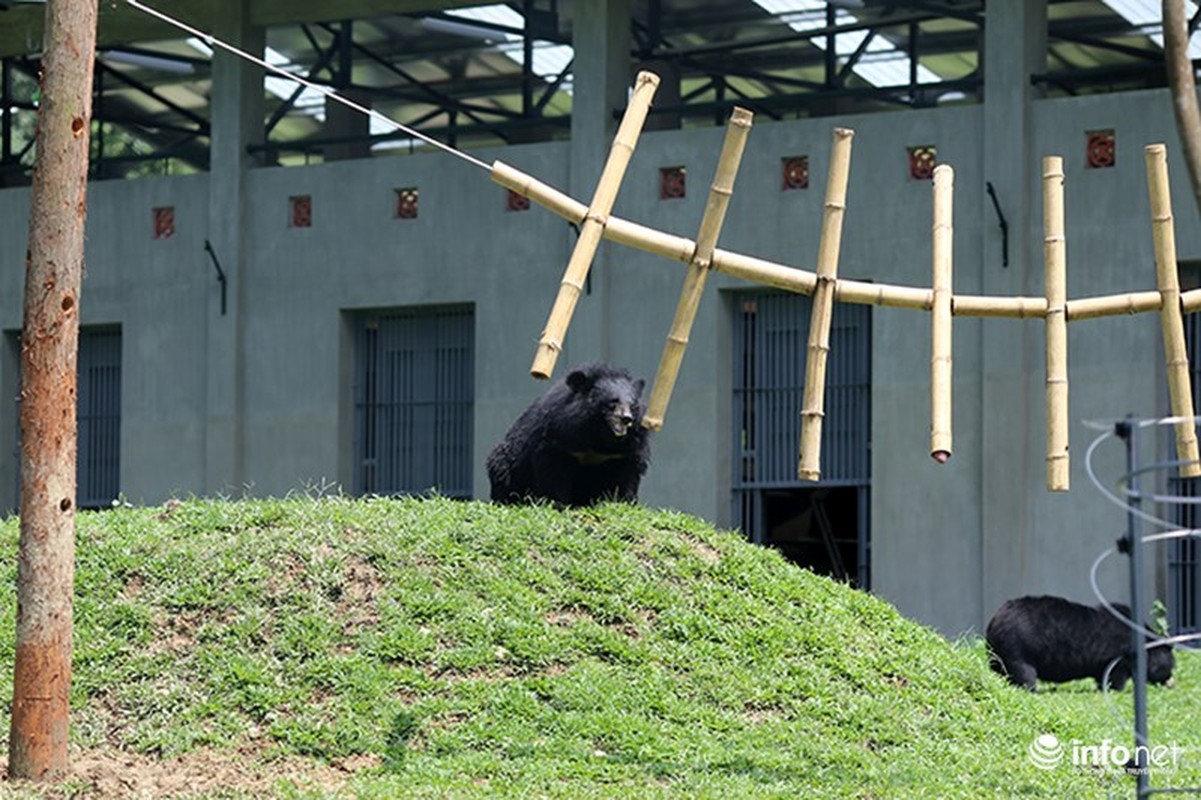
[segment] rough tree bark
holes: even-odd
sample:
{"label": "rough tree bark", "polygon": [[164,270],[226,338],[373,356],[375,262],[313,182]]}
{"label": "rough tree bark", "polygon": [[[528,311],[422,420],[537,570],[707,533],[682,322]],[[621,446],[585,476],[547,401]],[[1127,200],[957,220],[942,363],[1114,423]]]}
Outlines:
{"label": "rough tree bark", "polygon": [[1163,0],[1162,5],[1166,70],[1171,93],[1176,124],[1190,178],[1196,208],[1201,212],[1201,113],[1199,109],[1192,63],[1188,56],[1188,22],[1185,16],[1185,0]]}
{"label": "rough tree bark", "polygon": [[20,464],[21,493],[18,568],[16,646],[8,768],[10,779],[55,780],[64,776],[67,768],[68,699],[71,675],[76,469],[76,385],[79,298],[82,279],[92,84],[98,0],[47,0],[37,137],[37,160],[32,184],[21,345]]}

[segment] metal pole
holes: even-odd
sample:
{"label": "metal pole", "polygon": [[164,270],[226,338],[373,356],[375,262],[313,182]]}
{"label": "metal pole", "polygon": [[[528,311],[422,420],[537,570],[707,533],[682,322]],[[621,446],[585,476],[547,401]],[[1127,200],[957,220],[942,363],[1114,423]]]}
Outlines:
{"label": "metal pole", "polygon": [[[1130,605],[1133,624],[1140,627],[1145,618],[1143,602],[1141,528],[1138,465],[1138,441],[1137,428],[1130,414],[1116,426],[1116,433],[1125,441],[1127,470],[1128,504],[1126,543],[1130,567]],[[1132,670],[1133,674],[1135,744],[1133,765],[1136,769],[1136,799],[1150,796],[1147,754],[1147,655],[1144,636],[1140,630],[1131,628],[1133,656]]]}

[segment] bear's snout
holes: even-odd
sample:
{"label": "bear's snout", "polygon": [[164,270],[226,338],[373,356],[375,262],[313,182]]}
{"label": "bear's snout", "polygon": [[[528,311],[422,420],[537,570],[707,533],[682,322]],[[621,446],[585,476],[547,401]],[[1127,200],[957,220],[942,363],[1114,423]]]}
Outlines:
{"label": "bear's snout", "polygon": [[634,421],[633,415],[629,409],[625,407],[620,407],[613,410],[608,416],[609,426],[616,437],[623,437],[628,433]]}

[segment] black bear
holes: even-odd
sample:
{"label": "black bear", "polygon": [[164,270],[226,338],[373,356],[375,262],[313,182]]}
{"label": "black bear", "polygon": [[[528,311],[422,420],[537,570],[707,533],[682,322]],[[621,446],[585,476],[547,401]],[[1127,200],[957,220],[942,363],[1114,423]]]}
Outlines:
{"label": "black bear", "polygon": [[555,383],[520,415],[501,441],[491,452],[486,461],[493,502],[518,503],[544,499],[566,506],[585,506],[607,499],[636,502],[639,486],[649,462],[649,432],[641,425],[643,380],[634,380],[627,370],[600,363],[581,364]]}
{"label": "black bear", "polygon": [[[1038,679],[1053,682],[1061,682],[1090,677],[1101,687],[1105,671],[1113,661],[1118,660],[1109,675],[1109,687],[1120,691],[1131,673],[1131,629],[1102,606],[1090,607],[1055,596],[1028,597],[1010,599],[1002,605],[987,624],[986,637],[990,651],[990,663],[994,671],[1006,676],[1012,684],[1034,690]],[[1162,685],[1169,681],[1174,664],[1174,657],[1170,646],[1152,647],[1147,654],[1148,681]],[[1131,619],[1129,606],[1114,603],[1113,607],[1127,619]]]}

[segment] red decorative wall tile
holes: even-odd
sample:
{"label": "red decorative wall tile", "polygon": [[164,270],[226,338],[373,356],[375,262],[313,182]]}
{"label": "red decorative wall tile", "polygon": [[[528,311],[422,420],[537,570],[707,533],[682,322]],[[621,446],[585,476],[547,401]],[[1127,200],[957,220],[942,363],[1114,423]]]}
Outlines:
{"label": "red decorative wall tile", "polygon": [[786,191],[806,189],[809,187],[809,165],[807,156],[794,156],[782,159],[782,189]]}
{"label": "red decorative wall tile", "polygon": [[507,190],[506,206],[506,210],[510,212],[526,211],[530,209],[530,199],[510,189],[511,190]]}
{"label": "red decorative wall tile", "polygon": [[311,227],[312,223],[312,209],[311,196],[308,195],[290,196],[290,227],[297,228],[304,228]]}
{"label": "red decorative wall tile", "polygon": [[173,237],[175,230],[174,207],[169,206],[167,207],[157,207],[152,209],[153,219],[153,239],[165,239]]}
{"label": "red decorative wall tile", "polygon": [[1116,162],[1116,143],[1114,130],[1110,129],[1086,132],[1086,168],[1106,168],[1113,167]]}
{"label": "red decorative wall tile", "polygon": [[419,204],[419,192],[417,187],[407,187],[396,190],[395,217],[399,219],[416,219],[418,216]]}
{"label": "red decorative wall tile", "polygon": [[686,197],[686,171],[683,166],[660,168],[660,199],[677,199]]}
{"label": "red decorative wall tile", "polygon": [[936,147],[932,145],[909,147],[908,152],[909,174],[911,179],[918,180],[932,180],[934,169],[937,164],[936,153]]}

